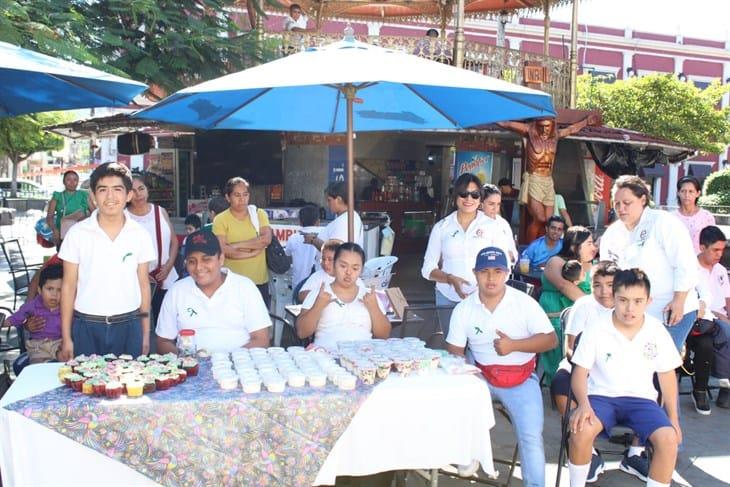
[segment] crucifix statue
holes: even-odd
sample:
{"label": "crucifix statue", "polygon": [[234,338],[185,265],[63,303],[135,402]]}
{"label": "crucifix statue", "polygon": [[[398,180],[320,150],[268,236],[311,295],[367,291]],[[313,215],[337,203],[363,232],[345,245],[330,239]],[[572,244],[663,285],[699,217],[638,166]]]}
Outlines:
{"label": "crucifix statue", "polygon": [[590,115],[585,118],[562,129],[558,129],[554,118],[542,118],[527,123],[517,122],[499,122],[498,126],[522,135],[523,141],[524,158],[526,165],[520,192],[520,204],[526,205],[530,217],[526,233],[527,242],[531,242],[542,234],[547,220],[553,213],[555,201],[555,193],[552,173],[559,139],[575,134],[588,125],[598,124],[598,116]]}

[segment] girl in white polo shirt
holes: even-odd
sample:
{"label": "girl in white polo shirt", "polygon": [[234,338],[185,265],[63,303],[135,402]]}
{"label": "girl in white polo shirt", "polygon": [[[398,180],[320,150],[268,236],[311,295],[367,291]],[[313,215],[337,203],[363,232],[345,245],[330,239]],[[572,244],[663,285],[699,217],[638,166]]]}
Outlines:
{"label": "girl in white polo shirt", "polygon": [[314,344],[330,350],[337,350],[339,341],[365,340],[373,338],[386,338],[390,335],[391,326],[374,292],[358,284],[365,258],[364,250],[356,243],[348,242],[339,246],[335,252],[334,263],[335,278],[332,283],[322,282],[318,292],[310,292],[302,305],[302,312],[296,323],[297,332],[300,338],[306,338],[314,335]]}
{"label": "girl in white polo shirt", "polygon": [[[630,427],[644,444],[648,439],[654,447],[647,487],[669,486],[676,461],[677,450],[682,438],[678,415],[677,386],[675,369],[681,364],[681,360],[669,334],[661,323],[645,312],[650,302],[650,284],[647,275],[638,268],[616,272],[613,284],[615,308],[600,315],[595,323],[584,331],[573,356],[574,367],[571,384],[578,406],[571,416],[570,427],[569,469],[572,487],[584,485],[589,471],[593,441],[602,432],[606,437],[613,426],[620,424]],[[657,374],[664,404],[664,411],[657,402],[657,392],[654,386],[654,374]]]}

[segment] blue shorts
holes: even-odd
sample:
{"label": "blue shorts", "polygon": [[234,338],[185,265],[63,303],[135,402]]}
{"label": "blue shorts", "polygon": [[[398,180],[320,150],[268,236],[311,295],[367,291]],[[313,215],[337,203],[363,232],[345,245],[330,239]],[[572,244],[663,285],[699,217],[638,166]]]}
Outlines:
{"label": "blue shorts", "polygon": [[550,391],[552,396],[563,396],[567,397],[569,395],[571,387],[571,373],[566,370],[562,369],[558,369],[550,385]]}
{"label": "blue shorts", "polygon": [[141,355],[143,339],[141,320],[137,318],[122,322],[108,325],[104,323],[92,322],[74,315],[71,329],[75,355],[84,354],[88,355],[93,354],[104,355],[110,353],[118,355],[128,354],[134,357]]}
{"label": "blue shorts", "polygon": [[594,395],[590,395],[589,400],[591,407],[602,424],[604,428],[601,434],[608,438],[611,429],[618,424],[632,429],[639,438],[642,445],[646,444],[648,438],[658,429],[664,427],[672,427],[666,412],[659,406],[657,402],[642,398],[632,397],[610,397]]}

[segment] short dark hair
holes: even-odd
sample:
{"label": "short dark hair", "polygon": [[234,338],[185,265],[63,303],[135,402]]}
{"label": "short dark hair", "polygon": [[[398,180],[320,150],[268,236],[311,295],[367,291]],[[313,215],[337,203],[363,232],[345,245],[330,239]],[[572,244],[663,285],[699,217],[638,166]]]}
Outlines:
{"label": "short dark hair", "polygon": [[319,219],[319,210],[316,206],[312,205],[306,205],[299,210],[299,219],[301,226],[305,227],[314,226]]}
{"label": "short dark hair", "polygon": [[[692,184],[697,192],[700,193],[696,199],[694,204],[697,204],[702,190],[701,185],[699,181],[696,177],[692,176],[685,176],[680,178],[676,186],[677,192],[679,192],[684,184]],[[681,201],[677,193],[677,201],[681,206]]]}
{"label": "short dark hair", "polygon": [[651,200],[651,195],[649,187],[645,181],[639,177],[634,175],[623,175],[615,180],[612,190],[612,199],[615,200],[615,196],[618,190],[623,189],[629,189],[635,197],[640,198],[645,195],[645,207],[648,206]]}
{"label": "short dark hair", "polygon": [[426,31],[426,36],[429,37],[438,38],[439,36],[439,31],[433,28],[431,28]]}
{"label": "short dark hair", "polygon": [[548,227],[554,222],[562,223],[564,228],[567,226],[566,222],[562,216],[556,215],[551,215],[546,222],[546,227]]}
{"label": "short dark hair", "polygon": [[577,260],[567,260],[564,264],[561,270],[561,277],[567,281],[574,282],[580,279],[582,271],[582,264]]}
{"label": "short dark hair", "polygon": [[208,211],[213,212],[217,215],[228,209],[230,205],[224,197],[220,196],[215,196],[210,198],[208,202]]}
{"label": "short dark hair", "polygon": [[297,9],[302,10],[300,5],[296,3],[292,3],[294,4],[291,4],[289,9],[290,13],[296,8]]}
{"label": "short dark hair", "polygon": [[611,277],[615,276],[619,269],[615,262],[609,261],[604,260],[599,262],[592,267],[591,272],[594,278],[597,277]]}
{"label": "short dark hair", "polygon": [[480,179],[475,175],[471,173],[463,173],[454,181],[453,203],[456,208],[456,199],[458,198],[458,194],[467,191],[468,186],[472,183],[476,184],[481,194],[480,201],[483,200],[482,183]]}
{"label": "short dark hair", "polygon": [[247,188],[251,188],[249,182],[245,179],[241,177],[231,177],[226,183],[225,190],[225,194],[229,197],[235,187],[240,184],[244,184]]}
{"label": "short dark hair", "polygon": [[94,193],[100,179],[107,177],[120,177],[128,193],[132,190],[132,181],[131,172],[127,166],[116,162],[108,162],[100,165],[95,169],[90,176],[90,189]]}
{"label": "short dark hair", "polygon": [[352,242],[347,242],[338,246],[335,252],[334,257],[334,261],[337,261],[341,254],[346,251],[357,253],[361,257],[363,265],[365,263],[366,259],[365,253],[361,246],[356,243]]}
{"label": "short dark hair", "polygon": [[344,181],[330,183],[325,190],[325,195],[334,199],[341,198],[344,204],[349,205],[348,200],[348,195],[347,186]]}
{"label": "short dark hair", "polygon": [[147,177],[139,173],[132,173],[132,181],[140,181],[146,186],[148,186],[148,182]]}
{"label": "short dark hair", "polygon": [[618,290],[622,288],[633,287],[642,287],[645,289],[647,296],[650,296],[651,287],[649,279],[645,272],[638,268],[631,268],[617,271],[614,277],[613,286],[613,294],[615,295]]}
{"label": "short dark hair", "polygon": [[62,181],[66,181],[65,180],[68,175],[75,175],[78,177],[79,177],[78,173],[74,170],[66,170],[62,175]]}
{"label": "short dark hair", "polygon": [[496,194],[501,196],[501,192],[498,187],[493,184],[489,183],[482,185],[482,200],[486,199],[490,196]]}
{"label": "short dark hair", "polygon": [[52,280],[63,279],[63,268],[62,264],[52,264],[40,270],[39,284],[39,288],[43,287],[47,281]]}
{"label": "short dark hair", "polygon": [[712,226],[707,226],[701,230],[699,238],[699,243],[703,246],[708,247],[719,241],[727,242],[727,239],[725,235],[719,227],[710,225]]}
{"label": "short dark hair", "polygon": [[590,230],[582,226],[572,226],[567,229],[564,234],[562,247],[558,255],[565,259],[579,259],[579,248],[592,234]]}
{"label": "short dark hair", "polygon": [[507,178],[502,178],[498,180],[497,186],[508,186],[513,187],[511,179]]}
{"label": "short dark hair", "polygon": [[202,222],[201,217],[194,213],[187,215],[184,221],[185,226],[186,225],[190,225],[199,230],[202,225]]}

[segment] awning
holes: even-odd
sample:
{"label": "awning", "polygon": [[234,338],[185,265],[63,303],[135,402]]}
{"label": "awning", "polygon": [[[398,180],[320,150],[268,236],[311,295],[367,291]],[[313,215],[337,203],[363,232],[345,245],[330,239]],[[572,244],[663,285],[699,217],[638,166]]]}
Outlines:
{"label": "awning", "polygon": [[689,174],[693,176],[701,181],[705,179],[712,171],[712,165],[708,164],[689,164],[689,171],[688,169]]}

